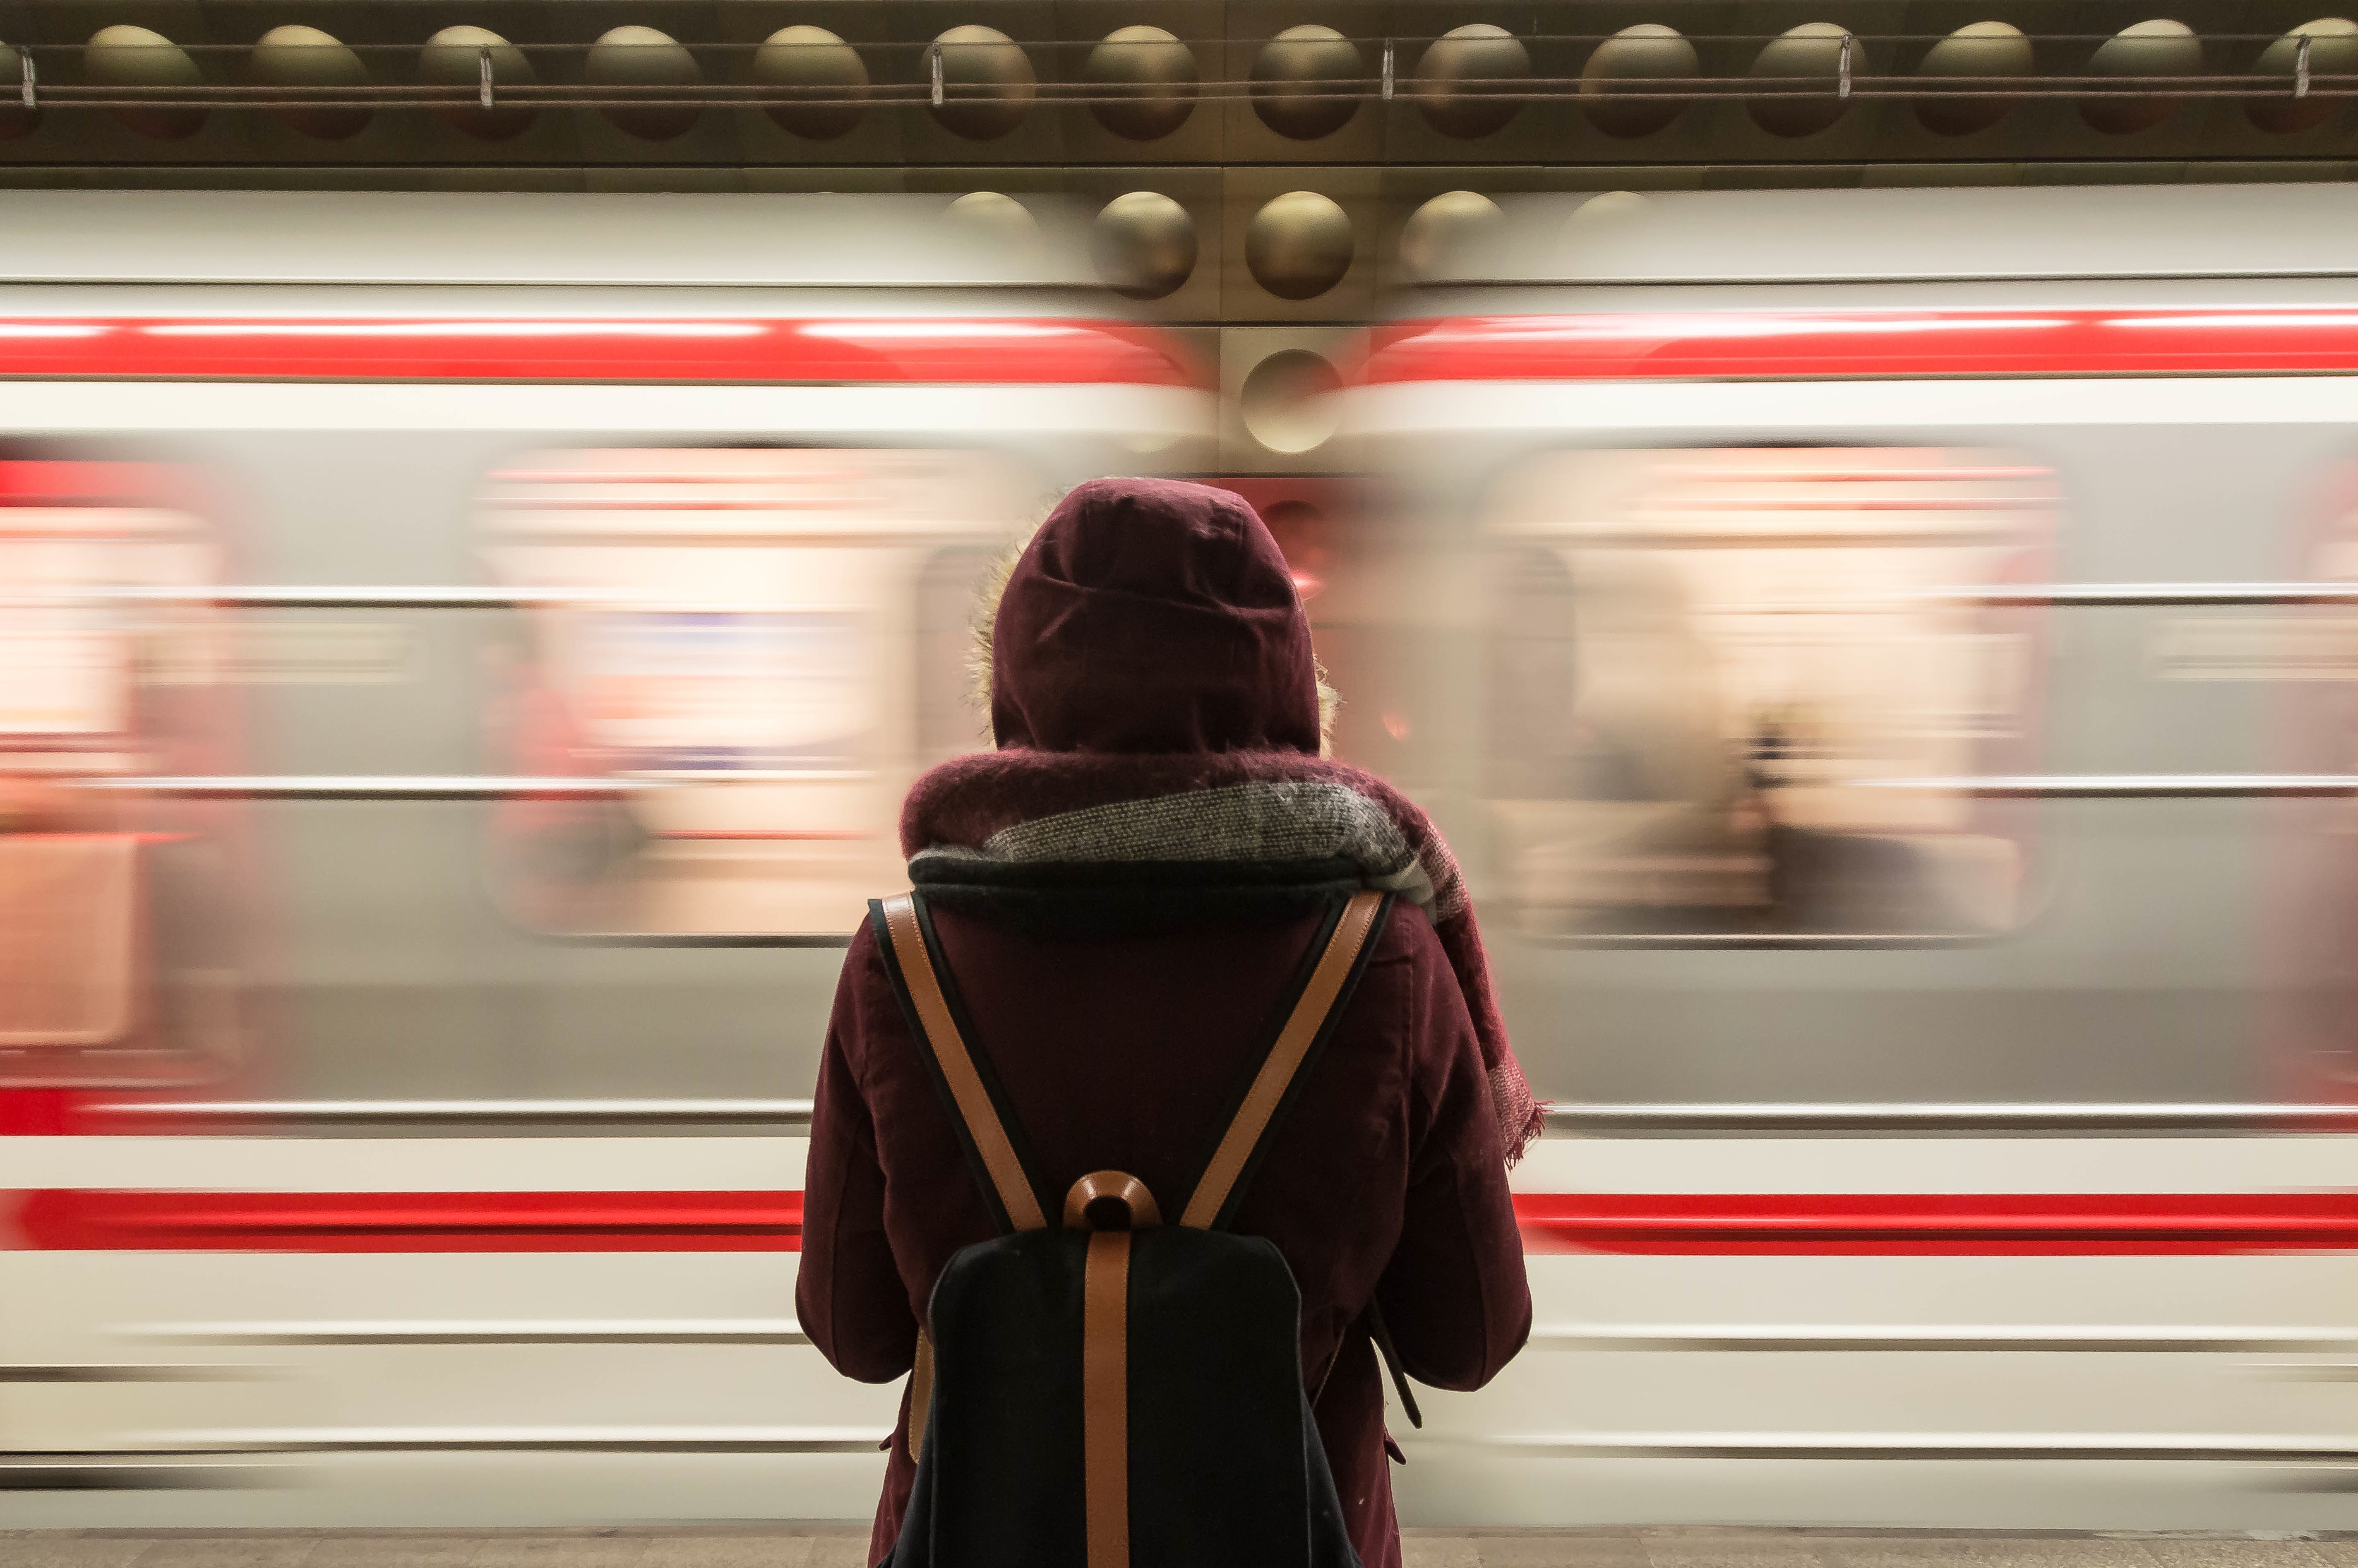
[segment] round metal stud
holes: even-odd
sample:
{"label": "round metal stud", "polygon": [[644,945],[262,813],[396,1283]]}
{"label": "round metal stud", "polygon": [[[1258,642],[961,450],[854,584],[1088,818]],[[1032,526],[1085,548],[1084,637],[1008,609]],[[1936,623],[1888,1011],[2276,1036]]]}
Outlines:
{"label": "round metal stud", "polygon": [[[369,75],[359,56],[332,36],[310,26],[287,25],[272,28],[264,35],[245,61],[244,77],[250,85],[297,92],[345,90],[368,85]],[[303,104],[276,107],[272,112],[277,119],[300,134],[325,140],[346,140],[366,127],[373,113],[362,106]]]}
{"label": "round metal stud", "polygon": [[[643,88],[660,97],[662,89],[699,86],[704,75],[691,52],[661,30],[639,26],[622,26],[603,33],[590,48],[584,68],[585,81],[595,88]],[[694,125],[702,111],[693,103],[656,104],[616,103],[600,108],[605,119],[627,134],[649,141],[669,140],[683,135]]]}
{"label": "round metal stud", "polygon": [[1583,67],[1579,92],[1582,112],[1597,129],[1617,137],[1632,138],[1651,135],[1670,125],[1689,103],[1685,97],[1644,95],[1665,91],[1655,84],[1667,80],[1692,79],[1700,73],[1699,57],[1693,44],[1675,29],[1664,25],[1649,23],[1625,27],[1597,46]]}
{"label": "round metal stud", "polygon": [[1112,200],[1097,215],[1092,231],[1092,254],[1099,277],[1115,291],[1135,299],[1159,299],[1176,292],[1191,276],[1198,258],[1198,236],[1194,222],[1181,203],[1157,191],[1133,191]]}
{"label": "round metal stud", "polygon": [[1456,27],[1429,46],[1416,66],[1412,92],[1427,123],[1440,134],[1468,139],[1493,134],[1511,122],[1522,105],[1513,92],[1531,75],[1531,64],[1527,48],[1504,28],[1487,24],[1471,24]]}
{"label": "round metal stud", "polygon": [[834,32],[816,26],[795,25],[773,31],[755,52],[749,67],[750,81],[782,90],[798,101],[766,105],[765,114],[784,131],[814,140],[832,140],[851,132],[860,119],[871,80],[860,54]]}
{"label": "round metal stud", "polygon": [[[530,127],[536,114],[528,104],[499,102],[498,94],[508,88],[536,83],[536,74],[524,53],[495,32],[471,26],[452,26],[435,32],[421,53],[418,75],[423,83],[475,90],[474,102],[438,105],[434,112],[445,124],[464,134],[487,140],[509,140]],[[492,106],[484,107],[481,102],[487,71]]]}
{"label": "round metal stud", "polygon": [[[1846,113],[1850,105],[1839,92],[1848,30],[1838,24],[1813,21],[1789,29],[1765,46],[1747,73],[1757,84],[1792,82],[1777,96],[1748,100],[1747,112],[1757,125],[1775,135],[1791,137],[1809,135],[1830,127]],[[1851,70],[1864,70],[1859,47],[1854,39],[1849,49]]]}
{"label": "round metal stud", "polygon": [[[2123,85],[2136,78],[2201,75],[2203,66],[2202,42],[2187,25],[2171,19],[2155,19],[2135,23],[2098,47],[2088,64],[2090,75],[2124,79]],[[2178,105],[2175,100],[2159,95],[2147,97],[2099,97],[2083,100],[2079,109],[2085,123],[2105,134],[2127,134],[2147,129],[2169,118]]]}
{"label": "round metal stud", "polygon": [[2318,75],[2358,74],[2358,24],[2343,17],[2323,17],[2300,24],[2265,49],[2252,69],[2255,73],[2293,79],[2284,96],[2246,100],[2246,111],[2254,124],[2269,132],[2287,134],[2319,128],[2338,114],[2348,100],[2318,97],[2299,92],[2305,58],[2307,72]]}
{"label": "round metal stud", "polygon": [[1117,101],[1091,103],[1091,114],[1107,131],[1133,141],[1152,141],[1177,131],[1192,114],[1201,79],[1194,55],[1174,35],[1158,27],[1141,25],[1122,27],[1107,36],[1092,51],[1082,72],[1095,96]]}
{"label": "round metal stud", "polygon": [[1339,131],[1356,114],[1364,83],[1364,65],[1357,48],[1333,27],[1305,24],[1285,29],[1261,47],[1252,65],[1250,92],[1255,114],[1271,131],[1294,140],[1314,140]]}
{"label": "round metal stud", "polygon": [[1614,237],[1647,215],[1652,204],[1644,194],[1625,190],[1600,192],[1581,202],[1565,220],[1556,239],[1560,254],[1577,268],[1584,268],[1600,243],[1609,245]]}
{"label": "round metal stud", "polygon": [[1299,454],[1323,445],[1339,427],[1341,378],[1331,362],[1310,350],[1282,350],[1261,360],[1247,375],[1238,393],[1238,414],[1249,434],[1266,449],[1282,454]]}
{"label": "round metal stud", "polygon": [[[202,73],[188,53],[158,32],[131,24],[103,27],[89,39],[83,57],[83,78],[89,85],[135,91],[168,90],[202,85]],[[137,134],[157,139],[177,140],[194,135],[205,124],[207,110],[194,105],[114,109],[117,120]]]}
{"label": "round metal stud", "polygon": [[1504,214],[1488,197],[1468,190],[1455,190],[1429,199],[1412,213],[1399,237],[1399,256],[1403,273],[1412,281],[1431,281],[1449,275],[1462,266],[1468,252],[1500,225]]}
{"label": "round metal stud", "polygon": [[1044,239],[1036,219],[1019,200],[996,191],[975,191],[960,196],[947,205],[944,217],[1000,263],[1015,265],[1036,262],[1044,253]]}
{"label": "round metal stud", "polygon": [[[2028,76],[2035,63],[2031,43],[2017,28],[2003,21],[1982,21],[1961,27],[1935,44],[1916,68],[1920,78],[1971,79],[1974,92],[1987,92],[1990,80]],[[2004,96],[1938,96],[1917,100],[1916,116],[1927,129],[1942,135],[1964,135],[1994,126],[2015,106],[2017,100]]]}
{"label": "round metal stud", "polygon": [[955,134],[973,140],[991,140],[1007,135],[1021,124],[1036,95],[1036,77],[1026,53],[1002,32],[986,26],[968,25],[950,28],[937,38],[927,60],[928,70],[937,57],[944,101],[928,108],[936,122]]}
{"label": "round metal stud", "polygon": [[1247,265],[1252,276],[1270,293],[1284,299],[1300,301],[1324,294],[1342,279],[1351,265],[1356,246],[1350,221],[1344,210],[1328,197],[1311,191],[1296,191],[1278,196],[1263,205],[1249,223],[1245,238]]}

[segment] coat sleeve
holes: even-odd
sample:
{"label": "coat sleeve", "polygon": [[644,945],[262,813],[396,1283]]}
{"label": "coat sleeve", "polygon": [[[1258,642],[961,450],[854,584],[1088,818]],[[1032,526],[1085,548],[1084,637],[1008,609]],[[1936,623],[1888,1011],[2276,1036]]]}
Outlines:
{"label": "coat sleeve", "polygon": [[879,1002],[893,1006],[871,928],[863,922],[847,955],[827,1031],[814,1102],[805,1196],[801,1258],[795,1293],[799,1325],[820,1353],[840,1372],[860,1381],[886,1382],[911,1370],[917,1325],[885,1231],[883,1176],[871,1109],[859,1069],[871,1011]]}
{"label": "coat sleeve", "polygon": [[1399,1243],[1378,1285],[1377,1297],[1405,1368],[1419,1380],[1443,1389],[1471,1390],[1488,1382],[1523,1346],[1531,1330],[1531,1308],[1522,1252],[1488,1081],[1468,1011],[1431,928],[1422,927],[1414,974],[1412,1059],[1409,1084],[1410,1162],[1403,1223]]}

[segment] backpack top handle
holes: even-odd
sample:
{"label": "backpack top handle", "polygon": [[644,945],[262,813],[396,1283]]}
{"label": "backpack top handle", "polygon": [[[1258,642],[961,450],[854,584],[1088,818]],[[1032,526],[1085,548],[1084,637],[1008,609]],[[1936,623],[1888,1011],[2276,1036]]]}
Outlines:
{"label": "backpack top handle", "polygon": [[[1084,1175],[1069,1189],[1063,1210],[1063,1227],[1067,1229],[1138,1231],[1157,1228],[1163,1224],[1159,1209],[1151,1193],[1137,1177],[1120,1171],[1102,1171]],[[1114,1224],[1109,1209],[1119,1204],[1120,1224]]]}

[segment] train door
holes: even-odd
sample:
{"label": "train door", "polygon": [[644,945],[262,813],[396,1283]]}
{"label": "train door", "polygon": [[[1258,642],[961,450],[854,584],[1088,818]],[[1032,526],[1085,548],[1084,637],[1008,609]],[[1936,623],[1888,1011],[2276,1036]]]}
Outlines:
{"label": "train door", "polygon": [[[60,1168],[136,1186],[144,1165],[119,1154],[76,1161],[79,1131],[151,1131],[140,1116],[160,1100],[237,1094],[250,1063],[256,949],[254,847],[240,806],[171,785],[233,770],[243,746],[231,692],[240,657],[210,599],[222,579],[222,552],[198,476],[176,465],[0,456],[0,1141],[12,1158],[0,1219],[0,1356],[12,1368],[0,1391],[0,1434],[16,1487],[143,1485],[83,1458],[120,1432],[181,1423],[242,1400],[253,1384],[222,1396],[209,1372],[125,1346],[102,1301],[133,1299],[122,1268],[83,1261],[110,1195],[58,1184]],[[65,1271],[44,1269],[26,1248],[58,1248],[74,1256]],[[27,1150],[60,1144],[67,1152],[47,1162]],[[119,1151],[141,1140],[96,1140]]]}

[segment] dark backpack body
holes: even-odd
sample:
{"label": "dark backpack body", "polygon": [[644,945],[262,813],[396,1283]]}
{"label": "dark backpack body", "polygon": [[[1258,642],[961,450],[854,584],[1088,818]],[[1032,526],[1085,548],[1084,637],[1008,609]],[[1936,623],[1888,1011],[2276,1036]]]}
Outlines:
{"label": "dark backpack body", "polygon": [[[1269,1241],[1173,1227],[1136,1235],[1129,1283],[1130,1563],[1136,1568],[1357,1568],[1302,1379],[1298,1356],[1299,1294],[1290,1270]],[[895,1568],[1079,1568],[1087,1562],[1083,1474],[1082,1282],[1087,1233],[1059,1229],[1020,1233],[964,1249],[944,1271],[931,1302],[936,1373],[917,1482],[892,1560]]]}
{"label": "dark backpack body", "polygon": [[920,905],[874,906],[896,988],[1003,1233],[957,1252],[936,1282],[925,1333],[910,1420],[917,1475],[891,1568],[1357,1568],[1299,1363],[1301,1294],[1274,1244],[1225,1228],[1271,1130],[1356,982],[1386,903],[1367,893],[1328,915],[1268,1049],[1259,1054],[1179,1223],[1163,1226],[1152,1195],[1119,1172],[1085,1176],[1056,1211],[1042,1203],[1006,1105],[978,1053]]}

